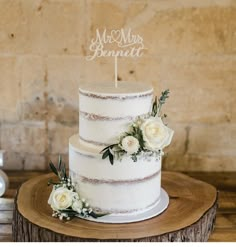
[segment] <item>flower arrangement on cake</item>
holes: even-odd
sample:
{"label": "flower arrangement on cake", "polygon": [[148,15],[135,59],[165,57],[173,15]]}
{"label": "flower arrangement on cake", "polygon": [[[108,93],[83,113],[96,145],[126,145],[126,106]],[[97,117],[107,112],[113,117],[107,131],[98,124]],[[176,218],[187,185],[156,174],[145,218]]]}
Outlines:
{"label": "flower arrangement on cake", "polygon": [[61,220],[66,219],[64,220],[69,220],[75,217],[79,217],[84,218],[90,216],[94,218],[100,217],[106,214],[96,214],[85,199],[86,198],[81,198],[79,194],[76,191],[75,186],[70,177],[67,176],[66,171],[65,165],[62,161],[61,156],[59,156],[58,167],[57,167],[50,161],[49,165],[53,173],[57,176],[59,180],[55,182],[56,181],[49,180],[47,185],[53,185],[53,188],[48,200],[48,204],[50,205],[53,210],[52,216],[60,219]]}
{"label": "flower arrangement on cake", "polygon": [[166,114],[161,115],[161,110],[162,106],[166,101],[169,96],[169,89],[163,91],[159,99],[155,96],[155,101],[153,102],[152,111],[144,117],[139,117],[133,122],[131,124],[128,131],[121,134],[117,143],[110,145],[106,147],[101,151],[103,159],[109,158],[110,163],[113,165],[114,159],[121,160],[125,154],[130,156],[135,163],[138,158],[144,159],[148,159],[148,157],[156,157],[158,160],[163,153],[162,149],[169,145],[172,139],[174,131],[167,127],[163,122],[163,118],[166,118]]}

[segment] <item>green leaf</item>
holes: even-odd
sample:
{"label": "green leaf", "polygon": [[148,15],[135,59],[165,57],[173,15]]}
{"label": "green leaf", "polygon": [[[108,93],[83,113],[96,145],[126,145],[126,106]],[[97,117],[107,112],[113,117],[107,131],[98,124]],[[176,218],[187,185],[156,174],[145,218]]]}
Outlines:
{"label": "green leaf", "polygon": [[112,166],[114,162],[114,158],[112,152],[111,154],[109,150],[109,160]]}
{"label": "green leaf", "polygon": [[168,97],[169,99],[169,93],[170,93],[169,89],[165,89],[167,90],[163,91],[158,101],[157,112],[158,117],[160,114],[161,108],[162,106],[165,102]]}
{"label": "green leaf", "polygon": [[109,153],[109,149],[105,151],[102,156],[102,159],[106,159],[108,156],[110,152]]}
{"label": "green leaf", "polygon": [[52,162],[51,160],[49,163],[50,168],[54,174],[56,174],[58,177],[58,171]]}
{"label": "green leaf", "polygon": [[108,145],[107,147],[106,147],[99,152],[102,153],[106,150],[110,148]]}
{"label": "green leaf", "polygon": [[157,113],[157,97],[156,95],[155,100],[153,103],[151,116],[155,117]]}
{"label": "green leaf", "polygon": [[61,170],[62,160],[61,155],[59,155],[58,164],[58,170],[60,171]]}
{"label": "green leaf", "polygon": [[102,153],[106,150],[111,149],[109,148],[114,148],[112,147],[118,144],[113,144],[111,145],[110,145],[101,150],[100,153]]}
{"label": "green leaf", "polygon": [[66,166],[64,162],[62,166],[62,172],[64,180],[65,179],[67,179],[66,168]]}
{"label": "green leaf", "polygon": [[59,183],[57,182],[53,182],[52,179],[49,179],[48,183],[48,187],[50,185],[57,185]]}
{"label": "green leaf", "polygon": [[94,218],[102,217],[103,216],[108,215],[108,213],[96,213],[92,211],[89,215]]}

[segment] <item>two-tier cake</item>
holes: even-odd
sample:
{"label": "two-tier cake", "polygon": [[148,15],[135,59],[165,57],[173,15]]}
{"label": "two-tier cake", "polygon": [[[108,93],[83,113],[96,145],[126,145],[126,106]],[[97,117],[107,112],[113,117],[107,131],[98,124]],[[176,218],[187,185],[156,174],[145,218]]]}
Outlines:
{"label": "two-tier cake", "polygon": [[[127,132],[131,124],[148,117],[152,111],[153,93],[152,87],[142,83],[136,83],[120,82],[117,88],[111,83],[83,84],[79,89],[79,133],[71,137],[69,141],[69,166],[70,174],[79,194],[87,200],[95,212],[104,212],[109,214],[126,215],[138,214],[149,210],[157,205],[160,200],[161,186],[161,158],[162,150],[147,150],[148,155],[145,155],[145,147],[141,150],[139,141],[137,141],[137,145],[136,153],[130,153],[128,147],[134,144],[129,134],[125,144],[121,144],[121,134]],[[170,143],[173,134],[167,127],[159,128],[153,128],[153,123],[145,124],[143,131],[147,133],[145,137],[142,134],[142,142],[146,143],[154,141],[154,145],[164,141],[166,145]],[[122,152],[122,158],[117,159],[115,155],[114,143],[118,143],[117,146]],[[107,150],[109,157],[112,156],[112,165],[109,159],[104,159],[107,155],[103,156],[100,152],[110,146]],[[156,141],[155,136],[160,135],[161,140]],[[127,145],[123,149],[121,145]],[[168,139],[164,139],[168,135]]]}

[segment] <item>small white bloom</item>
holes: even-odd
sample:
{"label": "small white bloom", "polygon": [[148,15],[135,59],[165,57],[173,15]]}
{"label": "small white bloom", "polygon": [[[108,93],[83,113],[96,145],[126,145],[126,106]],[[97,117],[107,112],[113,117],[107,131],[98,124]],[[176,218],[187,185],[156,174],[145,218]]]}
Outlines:
{"label": "small white bloom", "polygon": [[63,187],[60,187],[56,189],[53,189],[48,200],[48,202],[54,211],[61,210],[65,209],[71,206],[72,204],[72,200],[74,196],[75,192],[73,192]]}
{"label": "small white bloom", "polygon": [[84,213],[85,213],[89,210],[87,208],[83,208],[82,211]]}
{"label": "small white bloom", "polygon": [[77,200],[73,202],[72,207],[73,210],[79,213],[81,213],[82,207],[83,209],[83,204],[81,200]]}
{"label": "small white bloom", "polygon": [[127,136],[123,138],[121,143],[122,145],[122,149],[126,151],[129,154],[133,154],[137,152],[140,146],[139,143],[138,139],[132,136]]}
{"label": "small white bloom", "polygon": [[61,220],[63,220],[63,215],[60,215],[59,218]]}
{"label": "small white bloom", "polygon": [[80,199],[83,201],[81,202],[85,202],[85,198]]}
{"label": "small white bloom", "polygon": [[151,117],[145,121],[141,126],[142,134],[143,134],[143,138],[145,142],[145,147],[150,150],[154,151],[161,150],[165,147],[169,145],[172,139],[174,131],[169,128],[163,124],[162,119],[159,117]]}
{"label": "small white bloom", "polygon": [[89,207],[89,203],[86,203],[85,206],[88,207]]}

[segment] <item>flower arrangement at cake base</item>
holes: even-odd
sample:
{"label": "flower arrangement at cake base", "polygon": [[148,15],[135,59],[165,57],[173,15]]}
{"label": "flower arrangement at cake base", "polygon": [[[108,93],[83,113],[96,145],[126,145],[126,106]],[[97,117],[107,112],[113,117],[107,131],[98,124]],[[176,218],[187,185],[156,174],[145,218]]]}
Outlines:
{"label": "flower arrangement at cake base", "polygon": [[71,178],[67,176],[66,171],[65,165],[62,161],[61,156],[59,156],[58,167],[57,167],[50,161],[49,165],[53,173],[58,177],[59,181],[55,181],[49,180],[47,185],[53,185],[53,188],[48,200],[48,203],[51,207],[53,211],[52,216],[60,219],[61,220],[69,220],[75,217],[85,218],[89,217],[98,218],[107,214],[99,214],[93,211],[89,204],[85,198],[81,198],[77,191],[76,193],[74,184],[72,182]]}

